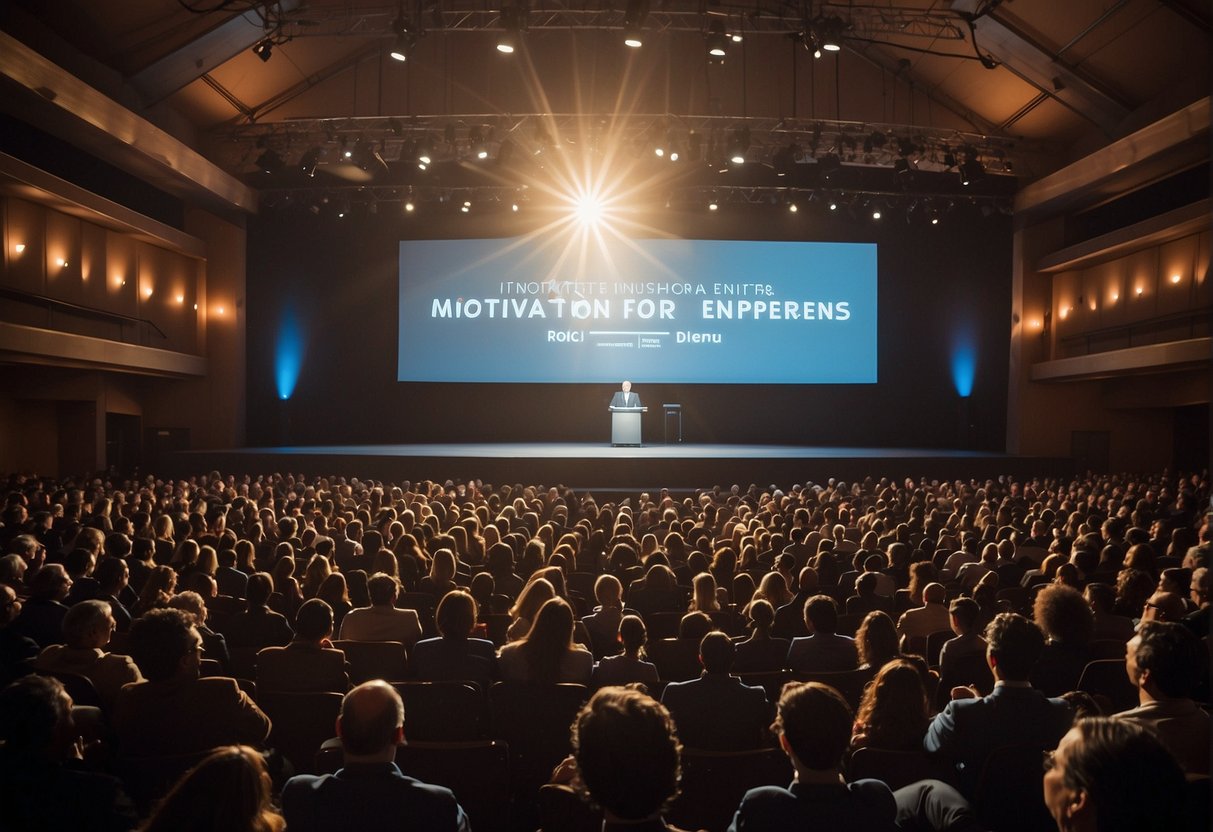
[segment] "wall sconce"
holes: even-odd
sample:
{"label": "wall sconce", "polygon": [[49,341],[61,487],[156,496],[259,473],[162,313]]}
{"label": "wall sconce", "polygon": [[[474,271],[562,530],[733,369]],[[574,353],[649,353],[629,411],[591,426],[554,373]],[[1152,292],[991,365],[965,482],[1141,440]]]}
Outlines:
{"label": "wall sconce", "polygon": [[184,304],[184,295],[179,293],[175,297],[175,302],[179,304]]}
{"label": "wall sconce", "polygon": [[62,269],[68,267],[68,262],[64,259],[60,257],[55,259],[56,266]]}
{"label": "wall sconce", "polygon": [[148,286],[143,289],[143,295],[145,299],[150,299],[152,296],[154,291],[151,286]]}
{"label": "wall sconce", "polygon": [[1176,274],[1172,274],[1170,280],[1172,284],[1176,284],[1181,283],[1182,275],[1178,273],[1174,273]]}
{"label": "wall sconce", "polygon": [[22,254],[25,250],[26,246],[24,243],[16,243],[13,247],[14,253],[18,255]]}

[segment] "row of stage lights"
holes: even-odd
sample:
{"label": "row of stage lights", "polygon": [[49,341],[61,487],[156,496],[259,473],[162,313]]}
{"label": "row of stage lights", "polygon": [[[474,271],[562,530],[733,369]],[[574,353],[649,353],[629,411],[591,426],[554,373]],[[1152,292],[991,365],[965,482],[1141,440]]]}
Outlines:
{"label": "row of stage lights", "polygon": [[[821,58],[823,53],[840,53],[849,26],[840,17],[819,16],[805,22],[795,37],[815,58]],[[731,46],[743,42],[743,35],[739,29],[726,26],[727,16],[708,11],[704,16],[703,37],[707,60],[712,63],[723,63]],[[527,27],[529,9],[524,1],[501,7],[499,18],[501,30],[495,41],[495,50],[509,56],[519,50]],[[403,1],[391,26],[392,46],[388,54],[395,61],[406,64],[426,31],[422,21],[405,14]],[[621,29],[623,45],[632,49],[643,48],[650,4],[649,0],[627,0]],[[252,52],[264,63],[271,59],[274,47],[291,40],[278,26],[252,47]]]}

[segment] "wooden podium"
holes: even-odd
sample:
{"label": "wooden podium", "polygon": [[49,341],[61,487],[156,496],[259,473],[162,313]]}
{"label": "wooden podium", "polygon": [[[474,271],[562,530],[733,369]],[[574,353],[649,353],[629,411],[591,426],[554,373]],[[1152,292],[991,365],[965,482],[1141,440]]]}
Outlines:
{"label": "wooden podium", "polygon": [[611,445],[616,447],[621,446],[642,446],[641,415],[647,411],[647,407],[609,407],[612,417]]}

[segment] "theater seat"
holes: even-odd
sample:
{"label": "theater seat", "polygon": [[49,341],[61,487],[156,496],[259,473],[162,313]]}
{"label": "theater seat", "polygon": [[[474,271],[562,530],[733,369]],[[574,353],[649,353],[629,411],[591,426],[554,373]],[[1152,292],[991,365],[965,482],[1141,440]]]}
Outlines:
{"label": "theater seat", "polygon": [[388,682],[403,681],[407,678],[408,660],[406,648],[402,643],[394,641],[375,642],[371,641],[337,640],[332,643],[335,648],[343,651],[350,668],[351,681],[355,685],[374,679],[381,679]]}
{"label": "theater seat", "polygon": [[667,815],[669,822],[680,829],[722,832],[727,828],[743,796],[749,789],[767,785],[787,786],[791,782],[793,771],[787,756],[779,749],[766,749],[738,752],[712,752],[686,749],[683,754],[681,791]]}
{"label": "theater seat", "polygon": [[273,722],[268,744],[279,751],[291,762],[297,773],[310,773],[317,751],[326,740],[334,735],[337,717],[340,711],[343,695],[333,692],[315,692],[297,693],[266,691],[259,694],[257,704]]}

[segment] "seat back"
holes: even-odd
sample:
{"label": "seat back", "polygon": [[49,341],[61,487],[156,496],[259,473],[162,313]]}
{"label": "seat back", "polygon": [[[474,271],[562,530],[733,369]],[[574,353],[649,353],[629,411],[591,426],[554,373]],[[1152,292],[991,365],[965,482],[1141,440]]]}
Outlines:
{"label": "seat back", "polygon": [[141,757],[118,757],[115,762],[115,772],[122,782],[126,793],[134,803],[141,816],[146,814],[157,801],[164,797],[185,773],[208,756],[211,750],[185,754]]}
{"label": "seat back", "polygon": [[824,683],[832,687],[840,693],[853,710],[857,709],[866,686],[875,675],[875,669],[870,668],[847,671],[811,673],[807,672],[797,672],[792,674],[792,678],[801,682],[811,681]]}
{"label": "seat back", "polygon": [[336,733],[336,722],[343,696],[334,692],[317,692],[297,693],[262,691],[258,695],[258,705],[270,718],[273,727],[267,744],[277,749],[292,763],[297,773],[310,773],[318,750],[324,742]]}
{"label": "seat back", "polygon": [[408,665],[406,648],[402,643],[393,641],[372,642],[368,641],[339,640],[334,642],[334,647],[343,651],[350,668],[351,681],[354,685],[374,679],[382,679],[389,682],[402,681],[407,678]]}
{"label": "seat back", "polygon": [[1039,746],[1006,746],[993,751],[987,758],[974,791],[973,802],[979,820],[989,832],[1055,832],[1055,823],[1044,803],[1041,772],[1042,750]]}
{"label": "seat back", "polygon": [[485,740],[488,734],[488,713],[486,696],[474,682],[451,681],[433,682],[393,682],[393,686],[400,694],[405,705],[406,723],[406,735],[410,741],[437,742],[468,742]]}
{"label": "seat back", "polygon": [[601,832],[603,824],[603,814],[601,810],[593,808],[588,804],[571,788],[563,785],[548,784],[541,787],[538,797],[539,828],[545,832]]}
{"label": "seat back", "polygon": [[1105,697],[1111,705],[1113,713],[1136,707],[1139,703],[1138,689],[1129,681],[1126,670],[1126,661],[1122,659],[1101,659],[1087,663],[1078,681],[1078,690],[1084,691],[1093,695]]}
{"label": "seat back", "polygon": [[893,791],[924,779],[934,779],[946,781],[953,779],[953,772],[935,758],[922,751],[895,751],[872,748],[859,748],[850,756],[847,766],[847,780],[875,779],[884,781]]}
{"label": "seat back", "polygon": [[666,682],[686,681],[698,677],[702,670],[698,655],[698,644],[674,638],[650,639],[645,648],[648,658],[656,667],[660,678]]}
{"label": "seat back", "polygon": [[678,828],[722,832],[726,830],[744,794],[750,789],[767,785],[785,786],[791,782],[793,771],[787,756],[779,749],[766,749],[738,752],[712,752],[686,749],[683,754],[681,791],[668,813],[669,822]]}

